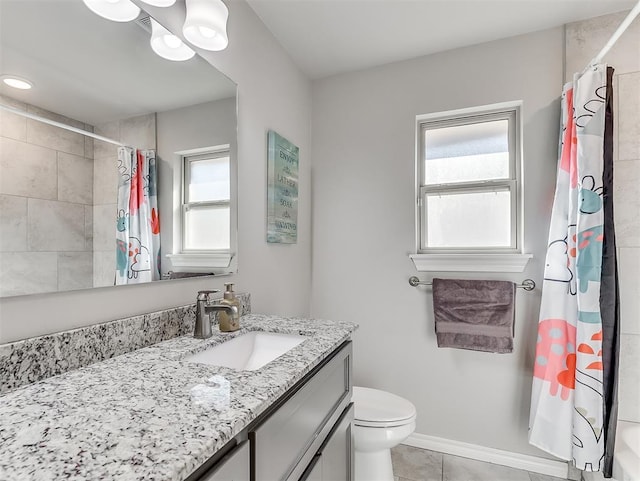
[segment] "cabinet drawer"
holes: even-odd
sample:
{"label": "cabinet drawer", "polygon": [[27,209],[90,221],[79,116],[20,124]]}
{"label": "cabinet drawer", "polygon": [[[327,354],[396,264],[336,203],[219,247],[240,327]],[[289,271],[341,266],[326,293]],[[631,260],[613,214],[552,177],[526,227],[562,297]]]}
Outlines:
{"label": "cabinet drawer", "polygon": [[245,441],[244,443],[234,449],[227,455],[210,471],[201,477],[198,481],[249,481],[249,468],[250,464],[249,451],[249,443]]}
{"label": "cabinet drawer", "polygon": [[349,342],[275,412],[250,434],[253,455],[254,481],[276,481],[299,477],[316,453],[324,438],[350,401],[351,393],[351,343]]}
{"label": "cabinet drawer", "polygon": [[352,402],[344,413],[328,439],[325,444],[321,449],[321,461],[322,479],[328,481],[350,481],[354,479],[354,474],[352,428],[352,423],[354,415],[354,406]]}

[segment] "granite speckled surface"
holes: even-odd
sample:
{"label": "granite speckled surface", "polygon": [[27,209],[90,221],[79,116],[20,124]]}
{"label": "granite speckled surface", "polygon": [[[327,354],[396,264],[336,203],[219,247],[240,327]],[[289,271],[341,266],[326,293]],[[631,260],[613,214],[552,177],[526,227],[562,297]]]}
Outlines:
{"label": "granite speckled surface", "polygon": [[[15,388],[126,353],[173,338],[186,335],[193,332],[195,321],[195,304],[193,304],[126,318],[76,329],[28,339],[7,344],[0,345],[0,395]],[[241,315],[251,313],[250,295],[246,293],[237,293],[241,303]]]}
{"label": "granite speckled surface", "polygon": [[[244,428],[351,335],[357,326],[353,323],[276,317],[250,314],[242,318],[242,329],[236,333],[216,334],[206,341],[187,336],[173,339],[13,390],[0,397],[0,480],[36,480],[63,479],[86,480],[183,480]],[[185,362],[182,358],[245,332],[254,330],[301,334],[309,337],[302,343],[257,371],[238,371],[228,368]]]}

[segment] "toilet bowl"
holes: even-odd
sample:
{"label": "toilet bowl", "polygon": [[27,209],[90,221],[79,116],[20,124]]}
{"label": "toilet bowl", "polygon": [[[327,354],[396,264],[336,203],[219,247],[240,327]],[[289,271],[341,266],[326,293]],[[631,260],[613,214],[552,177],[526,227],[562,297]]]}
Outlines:
{"label": "toilet bowl", "polygon": [[415,430],[416,409],[412,403],[401,397],[387,392],[369,388],[353,386],[353,399],[355,410],[353,425],[354,457],[355,461],[355,481],[394,481],[391,459],[391,449],[406,439]]}

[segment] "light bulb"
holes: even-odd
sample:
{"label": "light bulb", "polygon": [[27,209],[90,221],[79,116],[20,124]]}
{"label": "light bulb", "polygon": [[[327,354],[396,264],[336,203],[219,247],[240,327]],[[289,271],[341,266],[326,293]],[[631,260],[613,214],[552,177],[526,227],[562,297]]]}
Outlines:
{"label": "light bulb", "polygon": [[172,6],[175,2],[177,0],[141,0],[145,3],[153,6],[162,7],[167,7]]}
{"label": "light bulb", "polygon": [[86,6],[92,11],[98,15],[106,19],[118,22],[127,22],[136,19],[140,13],[140,8],[134,4],[129,0],[83,0]]}
{"label": "light bulb", "polygon": [[228,9],[224,3],[220,0],[186,0],[186,16],[183,28],[183,32],[185,39],[194,45],[206,50],[217,51],[225,49],[228,44],[228,38],[226,28],[228,16]]}
{"label": "light bulb", "polygon": [[22,90],[28,90],[32,88],[33,84],[29,80],[22,78],[14,76],[6,75],[2,75],[4,76],[0,77],[5,84],[11,87]]}
{"label": "light bulb", "polygon": [[184,45],[182,41],[176,36],[172,34],[168,34],[170,35],[163,35],[162,39],[166,46],[172,49],[174,49],[178,48],[182,45]]}
{"label": "light bulb", "polygon": [[150,44],[154,52],[165,59],[175,61],[184,61],[191,58],[196,54],[193,50],[183,43],[181,39],[174,35],[152,18],[150,18],[152,32]]}
{"label": "light bulb", "polygon": [[216,31],[210,28],[202,26],[199,26],[198,29],[201,35],[206,38],[212,38],[216,36],[217,35]]}

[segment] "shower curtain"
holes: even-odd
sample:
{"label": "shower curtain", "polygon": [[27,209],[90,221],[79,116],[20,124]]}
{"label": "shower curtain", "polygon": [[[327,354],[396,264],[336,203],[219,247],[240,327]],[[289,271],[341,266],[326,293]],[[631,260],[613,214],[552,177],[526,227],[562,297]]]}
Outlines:
{"label": "shower curtain", "polygon": [[118,151],[118,164],[119,174],[116,228],[116,285],[147,282],[160,279],[160,230],[157,203],[157,181],[155,152],[151,150],[140,151],[127,147],[120,147]]}
{"label": "shower curtain", "polygon": [[[562,459],[573,461],[578,469],[589,471],[611,471],[605,462],[605,443],[607,453],[612,455],[615,430],[615,386],[617,350],[617,326],[615,300],[609,299],[617,289],[615,271],[615,239],[613,235],[613,216],[611,176],[604,177],[612,172],[612,129],[610,76],[605,65],[598,65],[581,74],[575,74],[573,82],[564,86],[562,98],[562,125],[556,189],[551,221],[539,321],[533,382],[529,436],[530,443]],[[603,266],[603,251],[608,254]]]}

